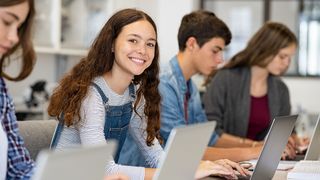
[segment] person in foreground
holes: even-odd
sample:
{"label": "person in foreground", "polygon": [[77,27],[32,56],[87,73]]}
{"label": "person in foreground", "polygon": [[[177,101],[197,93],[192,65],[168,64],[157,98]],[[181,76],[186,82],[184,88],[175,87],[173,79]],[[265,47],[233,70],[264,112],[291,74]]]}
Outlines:
{"label": "person in foreground", "polygon": [[[34,6],[34,0],[0,0],[0,66],[1,71],[0,84],[0,120],[1,124],[0,129],[0,179],[29,179],[33,173],[34,163],[28,151],[24,146],[24,142],[19,132],[12,98],[10,96],[4,79],[12,81],[20,81],[26,78],[31,72],[36,59],[31,40],[31,29],[35,11]],[[12,54],[18,52],[22,67],[17,77],[13,77],[5,72],[5,67],[8,63]]]}
{"label": "person in foreground", "polygon": [[[118,149],[114,159],[107,162],[107,174],[124,173],[132,179],[151,179],[160,159],[164,152],[161,146],[160,129],[160,95],[158,91],[159,77],[159,54],[156,25],[149,15],[141,11],[133,9],[125,9],[117,12],[109,19],[95,40],[86,57],[81,60],[61,81],[59,85],[53,92],[48,109],[49,114],[58,118],[62,128],[57,131],[57,135],[53,144],[57,150],[64,150],[71,147],[75,144],[89,145],[108,142],[111,138],[118,140]],[[133,136],[137,145],[142,149],[151,168],[127,166],[116,164],[127,133]],[[237,164],[227,161],[219,161],[215,162],[202,162],[195,176],[196,179],[215,174],[230,178],[236,178],[232,168],[237,168],[241,174],[245,174],[244,170]]]}
{"label": "person in foreground", "polygon": [[[213,79],[208,81],[207,89],[203,97],[206,113],[209,119],[217,120],[217,131],[221,136],[237,142],[242,141],[246,138],[257,141],[262,141],[265,137],[268,131],[272,121],[276,116],[290,115],[290,103],[288,87],[285,84],[279,77],[286,72],[297,47],[297,40],[295,35],[284,24],[273,22],[267,22],[261,27],[249,41],[245,49],[236,54],[221,70],[213,71],[210,77]],[[293,135],[285,150],[283,155],[291,159],[295,157],[296,146],[294,139],[298,139]],[[228,146],[230,145],[218,140],[217,146]]]}

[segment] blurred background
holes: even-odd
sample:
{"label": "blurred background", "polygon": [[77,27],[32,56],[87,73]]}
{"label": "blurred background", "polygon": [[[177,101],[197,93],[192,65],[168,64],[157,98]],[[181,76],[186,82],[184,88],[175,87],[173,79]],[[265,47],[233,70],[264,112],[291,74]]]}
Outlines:
{"label": "blurred background", "polygon": [[[160,60],[161,66],[178,52],[177,33],[181,18],[185,14],[198,9],[204,9],[212,11],[226,23],[232,31],[233,37],[231,43],[226,49],[224,56],[226,61],[245,46],[248,40],[263,23],[270,20],[284,23],[299,37],[299,49],[283,79],[288,86],[290,91],[292,107],[292,113],[301,113],[301,129],[304,130],[313,125],[320,110],[320,1],[316,0],[36,0],[37,16],[34,37],[38,59],[35,69],[29,77],[20,83],[14,83],[8,82],[10,92],[15,101],[18,120],[35,119],[49,119],[46,112],[47,100],[60,78],[87,53],[88,48],[108,18],[117,10],[130,7],[145,11],[154,19],[158,27],[158,39],[160,47]],[[7,72],[13,75],[18,72],[20,68],[19,64],[15,63],[6,68]],[[201,91],[206,91],[202,85],[202,78],[199,74],[195,79]]]}

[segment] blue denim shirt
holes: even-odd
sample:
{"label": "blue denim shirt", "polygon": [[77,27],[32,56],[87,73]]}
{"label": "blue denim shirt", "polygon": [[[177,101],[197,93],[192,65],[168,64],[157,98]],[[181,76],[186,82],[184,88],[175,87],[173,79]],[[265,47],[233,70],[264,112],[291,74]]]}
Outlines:
{"label": "blue denim shirt", "polygon": [[[174,56],[166,67],[162,68],[163,71],[161,72],[160,79],[159,90],[162,98],[161,105],[161,128],[160,132],[165,144],[167,140],[172,129],[178,126],[185,125],[187,121],[189,124],[201,123],[208,121],[205,113],[201,103],[200,96],[199,92],[195,84],[191,79],[186,81],[184,77],[181,69],[178,63],[176,56]],[[188,102],[188,121],[185,120],[185,112],[184,103],[185,95],[189,87],[190,96]],[[218,138],[218,134],[213,133],[208,146],[213,146],[216,142]]]}

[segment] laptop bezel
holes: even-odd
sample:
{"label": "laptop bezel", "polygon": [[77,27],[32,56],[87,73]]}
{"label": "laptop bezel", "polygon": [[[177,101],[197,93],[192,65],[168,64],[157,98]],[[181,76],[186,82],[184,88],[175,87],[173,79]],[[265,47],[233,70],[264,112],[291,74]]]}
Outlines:
{"label": "laptop bezel", "polygon": [[320,150],[319,152],[320,144],[320,122],[319,124],[320,119],[320,115],[319,115],[315,126],[313,132],[313,134],[311,138],[310,143],[306,152],[306,154],[304,158],[304,160],[319,160],[320,156]]}
{"label": "laptop bezel", "polygon": [[274,175],[281,158],[282,153],[288,141],[288,139],[292,132],[296,121],[298,119],[298,115],[291,115],[289,116],[281,116],[275,117],[267,135],[261,152],[251,177],[249,178],[252,180],[267,180],[272,179]]}
{"label": "laptop bezel", "polygon": [[[90,179],[95,179],[98,177],[103,179],[106,171],[106,166],[108,162],[113,160],[112,156],[113,156],[117,146],[117,142],[112,140],[104,144],[100,144],[89,146],[83,146],[79,145],[64,151],[56,151],[47,149],[40,152],[37,158],[37,165],[34,174],[31,179],[34,180],[43,180],[41,179],[52,180],[56,179],[63,180],[72,179],[79,178],[79,175],[83,180],[83,176],[80,175],[81,173],[85,176],[90,176]],[[72,161],[76,161],[79,163],[73,163],[72,162],[73,166],[68,166]],[[93,171],[88,168],[94,168]],[[90,163],[86,160],[90,159]],[[88,169],[85,172],[84,169]],[[92,161],[90,158],[93,158]],[[81,161],[81,163],[78,162]]]}
{"label": "laptop bezel", "polygon": [[[216,124],[215,120],[207,122],[178,127],[173,129],[170,134],[165,148],[165,152],[163,156],[160,161],[158,168],[153,178],[155,180],[177,179],[193,179],[200,162],[206,149],[210,139],[215,129]],[[196,140],[196,142],[191,142],[192,139]]]}

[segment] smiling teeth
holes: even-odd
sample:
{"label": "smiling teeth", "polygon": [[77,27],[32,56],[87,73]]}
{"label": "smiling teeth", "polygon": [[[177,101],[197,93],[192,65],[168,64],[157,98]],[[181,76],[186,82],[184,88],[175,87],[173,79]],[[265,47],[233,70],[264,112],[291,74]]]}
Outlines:
{"label": "smiling teeth", "polygon": [[135,62],[140,64],[144,63],[144,60],[139,59],[135,58],[131,58],[131,60]]}

